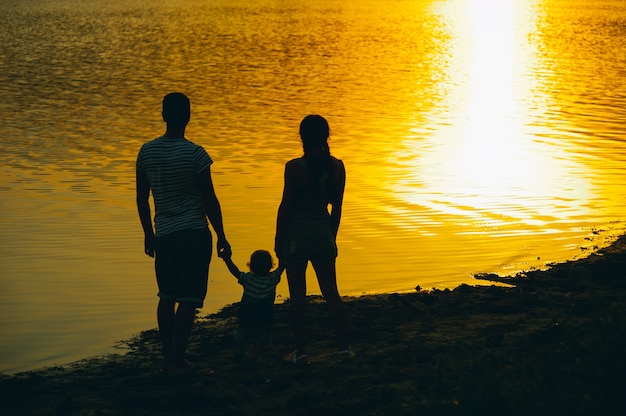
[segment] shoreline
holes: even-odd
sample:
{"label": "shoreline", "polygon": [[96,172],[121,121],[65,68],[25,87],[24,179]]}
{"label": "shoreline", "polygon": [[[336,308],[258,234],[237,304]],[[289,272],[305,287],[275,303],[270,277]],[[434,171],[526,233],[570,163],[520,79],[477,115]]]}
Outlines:
{"label": "shoreline", "polygon": [[582,259],[552,265],[548,270],[523,272],[511,278],[491,274],[474,276],[499,285],[460,286],[452,289],[344,297],[349,317],[350,336],[356,357],[350,364],[338,364],[324,301],[318,296],[309,296],[311,365],[297,367],[281,362],[281,357],[292,350],[286,301],[276,305],[273,346],[259,362],[231,363],[237,303],[223,307],[219,312],[198,318],[188,346],[190,360],[215,370],[214,375],[169,377],[159,374],[160,356],[156,330],[146,331],[124,342],[127,352],[82,360],[68,365],[0,376],[0,394],[3,414],[12,415],[159,415],[198,414],[237,415],[266,414],[281,415],[306,414],[355,415],[467,414],[626,414],[621,396],[626,384],[626,360],[622,350],[626,340],[626,234],[607,247]]}

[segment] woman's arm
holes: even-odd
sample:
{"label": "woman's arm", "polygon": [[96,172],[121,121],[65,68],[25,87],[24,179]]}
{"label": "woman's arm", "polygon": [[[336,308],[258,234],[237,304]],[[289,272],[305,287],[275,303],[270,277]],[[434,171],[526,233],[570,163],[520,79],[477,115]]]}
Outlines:
{"label": "woman's arm", "polygon": [[335,238],[337,236],[342,214],[342,207],[345,188],[346,178],[345,166],[342,161],[337,159],[336,162],[337,164],[336,169],[337,171],[335,180],[337,181],[335,189],[335,194],[331,201],[331,228]]}
{"label": "woman's arm", "polygon": [[285,164],[284,179],[284,184],[282,197],[277,216],[277,220],[275,240],[275,253],[280,258],[288,221],[291,215],[294,203],[298,180],[301,178],[295,161],[293,160]]}

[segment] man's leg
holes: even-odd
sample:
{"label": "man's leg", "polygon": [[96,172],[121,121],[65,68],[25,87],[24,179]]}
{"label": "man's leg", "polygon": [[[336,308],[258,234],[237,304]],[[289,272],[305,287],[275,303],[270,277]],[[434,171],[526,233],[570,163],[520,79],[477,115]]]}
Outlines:
{"label": "man's leg", "polygon": [[172,300],[164,299],[160,299],[157,308],[157,318],[159,329],[159,336],[162,346],[162,352],[164,360],[163,370],[167,371],[172,359],[173,349],[173,344],[175,313],[175,302]]}
{"label": "man's leg", "polygon": [[172,354],[170,368],[170,374],[185,373],[191,370],[197,371],[197,367],[189,363],[186,359],[186,352],[195,319],[196,309],[202,306],[202,302],[206,295],[208,276],[208,271],[212,250],[211,235],[208,229],[202,230],[187,230],[177,234],[175,265],[175,283],[173,291],[179,301],[173,318],[172,339]]}
{"label": "man's leg", "polygon": [[172,356],[171,365],[174,370],[186,370],[190,365],[186,360],[185,354],[195,318],[196,307],[188,304],[183,303],[179,304],[175,314],[172,343]]}

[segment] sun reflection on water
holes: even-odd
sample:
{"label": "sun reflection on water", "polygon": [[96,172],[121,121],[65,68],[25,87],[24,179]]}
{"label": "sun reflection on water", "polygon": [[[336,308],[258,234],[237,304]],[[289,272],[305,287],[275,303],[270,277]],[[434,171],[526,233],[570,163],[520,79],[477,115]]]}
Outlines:
{"label": "sun reflection on water", "polygon": [[574,175],[584,168],[561,155],[547,143],[538,140],[529,132],[538,99],[536,85],[539,81],[533,78],[531,68],[536,52],[526,38],[532,29],[534,17],[526,7],[523,14],[517,10],[515,1],[468,1],[462,7],[448,8],[440,13],[450,31],[449,69],[440,108],[456,116],[452,123],[440,124],[438,129],[425,137],[419,126],[412,129],[397,156],[398,162],[410,172],[395,183],[395,193],[406,202],[446,214],[477,219],[501,226],[521,222],[533,226],[544,226],[563,217],[563,205],[571,215],[587,215],[589,210],[578,201],[589,199],[590,186],[583,175]]}

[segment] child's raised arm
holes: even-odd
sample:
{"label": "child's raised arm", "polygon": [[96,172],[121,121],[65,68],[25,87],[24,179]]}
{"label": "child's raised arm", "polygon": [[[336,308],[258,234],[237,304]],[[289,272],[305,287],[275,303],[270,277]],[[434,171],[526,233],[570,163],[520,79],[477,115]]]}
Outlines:
{"label": "child's raised arm", "polygon": [[285,268],[285,266],[283,262],[279,259],[279,264],[276,270],[278,271],[279,277],[284,272]]}
{"label": "child's raised arm", "polygon": [[241,275],[241,272],[236,265],[235,265],[230,256],[226,256],[228,257],[222,257],[227,267],[230,272],[235,278],[239,279]]}

